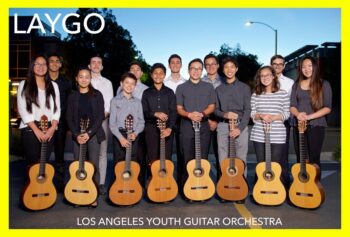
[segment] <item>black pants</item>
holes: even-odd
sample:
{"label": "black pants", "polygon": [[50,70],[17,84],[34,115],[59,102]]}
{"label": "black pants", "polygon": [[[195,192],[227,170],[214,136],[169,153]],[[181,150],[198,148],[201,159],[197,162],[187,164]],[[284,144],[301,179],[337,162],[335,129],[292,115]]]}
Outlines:
{"label": "black pants", "polygon": [[[145,135],[145,141],[147,149],[148,162],[149,166],[150,166],[153,161],[158,160],[159,160],[160,156],[160,131],[155,124],[146,123],[144,131]],[[171,160],[173,140],[174,136],[172,132],[171,135],[166,138],[165,141],[165,155],[166,159]]]}
{"label": "black pants", "polygon": [[54,135],[54,144],[55,164],[56,174],[55,176],[57,184],[58,189],[63,189],[64,177],[64,153],[65,147],[66,135],[67,129],[65,123],[62,121],[60,121]]}
{"label": "black pants", "polygon": [[[21,136],[23,147],[23,151],[24,157],[28,165],[31,165],[40,162],[41,150],[41,143],[37,138],[32,130],[28,127],[21,129]],[[46,161],[48,161],[50,157],[55,137],[52,137],[52,138],[47,144]]]}
{"label": "black pants", "polygon": [[289,148],[290,132],[290,128],[291,128],[289,120],[286,120],[284,123],[286,130],[286,140],[285,144],[283,148],[283,152],[280,160],[280,164],[282,168],[282,178],[284,186],[288,189],[290,183],[289,168],[289,162],[288,164],[289,158],[288,160],[289,152]]}
{"label": "black pants", "polygon": [[220,179],[221,175],[221,170],[219,158],[218,153],[217,133],[217,132],[215,129],[214,131],[210,131],[210,147],[211,145],[215,156],[216,167],[217,175],[216,173],[217,178],[217,182]]}
{"label": "black pants", "polygon": [[[317,126],[307,126],[307,128],[304,134],[305,138],[305,142],[308,150],[309,160],[310,164],[311,163],[317,164],[320,168],[320,156],[325,136],[325,127]],[[295,126],[293,130],[294,139],[294,143],[295,151],[297,155],[297,162],[300,162],[299,145],[299,134],[298,130]]]}
{"label": "black pants", "polygon": [[[186,119],[182,119],[180,129],[182,142],[181,140],[181,148],[183,153],[184,163],[182,177],[182,186],[183,186],[188,177],[188,176],[186,168],[187,164],[190,160],[195,159],[195,133],[191,121]],[[200,131],[201,155],[201,159],[208,159],[209,148],[210,142],[210,130],[209,125],[207,121],[203,121],[205,122],[201,122]]]}

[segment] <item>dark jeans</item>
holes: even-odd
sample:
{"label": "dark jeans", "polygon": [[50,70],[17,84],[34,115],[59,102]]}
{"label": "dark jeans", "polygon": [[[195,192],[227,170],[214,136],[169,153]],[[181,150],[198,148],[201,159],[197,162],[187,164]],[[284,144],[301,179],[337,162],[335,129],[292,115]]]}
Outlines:
{"label": "dark jeans", "polygon": [[63,189],[64,177],[64,155],[66,136],[67,128],[64,122],[60,121],[54,135],[54,143],[55,165],[56,173],[55,177],[57,182],[57,185],[58,189]]}
{"label": "dark jeans", "polygon": [[[182,141],[181,140],[181,145],[183,153],[184,163],[182,177],[182,186],[183,186],[188,177],[188,175],[186,169],[187,164],[190,160],[195,159],[195,134],[194,130],[192,126],[192,122],[189,120],[182,119],[180,128]],[[208,159],[209,148],[210,142],[210,130],[209,125],[207,121],[203,121],[205,122],[201,122],[200,131],[201,159]]]}
{"label": "dark jeans", "polygon": [[[305,141],[308,152],[309,158],[309,162],[312,163],[317,164],[320,168],[320,156],[325,136],[325,127],[317,126],[307,126],[307,128],[304,134],[305,138]],[[294,127],[293,131],[294,139],[294,144],[295,150],[297,157],[297,162],[300,162],[299,143],[299,133],[297,127]]]}
{"label": "dark jeans", "polygon": [[[92,163],[94,165],[95,171],[93,178],[96,184],[98,185],[99,183],[99,159],[100,145],[97,140],[96,136],[93,136],[88,140],[87,145],[87,155],[86,159]],[[79,160],[80,146],[73,138],[73,144],[74,158],[75,160]]]}

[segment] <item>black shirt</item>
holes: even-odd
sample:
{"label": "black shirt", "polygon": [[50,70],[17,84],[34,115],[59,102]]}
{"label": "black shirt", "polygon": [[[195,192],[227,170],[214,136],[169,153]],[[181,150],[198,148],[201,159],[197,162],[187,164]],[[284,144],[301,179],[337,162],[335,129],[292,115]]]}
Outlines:
{"label": "black shirt", "polygon": [[67,106],[67,98],[70,93],[71,93],[72,85],[71,87],[71,82],[66,79],[60,75],[59,76],[56,80],[50,80],[56,82],[58,86],[60,94],[60,103],[61,111],[60,122],[64,120]]}
{"label": "black shirt", "polygon": [[79,99],[79,103],[78,112],[79,120],[83,119],[87,119],[87,118],[91,119],[93,117],[93,113],[91,104],[90,100],[89,96],[90,97],[89,93],[80,93]]}
{"label": "black shirt", "polygon": [[144,117],[146,123],[156,124],[157,118],[153,115],[157,112],[162,112],[168,115],[167,127],[173,129],[175,125],[177,116],[176,103],[176,98],[174,92],[163,84],[159,91],[154,85],[144,91],[142,98],[142,102]]}

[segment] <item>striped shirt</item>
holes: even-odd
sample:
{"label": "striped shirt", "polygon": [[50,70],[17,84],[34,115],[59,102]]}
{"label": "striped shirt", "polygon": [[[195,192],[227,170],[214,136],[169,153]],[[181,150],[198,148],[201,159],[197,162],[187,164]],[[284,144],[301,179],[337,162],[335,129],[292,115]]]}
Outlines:
{"label": "striped shirt", "polygon": [[290,103],[289,96],[287,92],[283,90],[280,90],[274,93],[269,93],[258,95],[257,96],[254,92],[251,98],[251,109],[252,107],[251,116],[252,120],[253,118],[254,125],[252,129],[251,134],[250,140],[264,143],[265,139],[263,127],[261,120],[254,120],[256,113],[276,115],[278,114],[282,115],[283,122],[280,120],[271,122],[270,139],[271,143],[281,144],[285,143],[286,139],[286,131],[285,127],[283,123],[289,117],[290,113],[289,111],[290,107]]}

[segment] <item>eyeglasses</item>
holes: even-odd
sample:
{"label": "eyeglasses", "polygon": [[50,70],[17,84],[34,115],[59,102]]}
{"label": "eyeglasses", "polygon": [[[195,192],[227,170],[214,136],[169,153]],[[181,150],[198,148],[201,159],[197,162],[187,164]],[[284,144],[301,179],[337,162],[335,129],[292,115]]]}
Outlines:
{"label": "eyeglasses", "polygon": [[48,65],[46,63],[40,64],[42,63],[34,63],[34,66],[41,67],[45,67]]}
{"label": "eyeglasses", "polygon": [[283,67],[285,65],[282,63],[274,63],[271,65],[279,67]]}
{"label": "eyeglasses", "polygon": [[190,67],[190,70],[193,71],[202,71],[203,69],[204,68],[200,68]]}
{"label": "eyeglasses", "polygon": [[210,64],[205,64],[206,67],[210,67],[215,66],[218,64],[216,63],[212,63]]}

